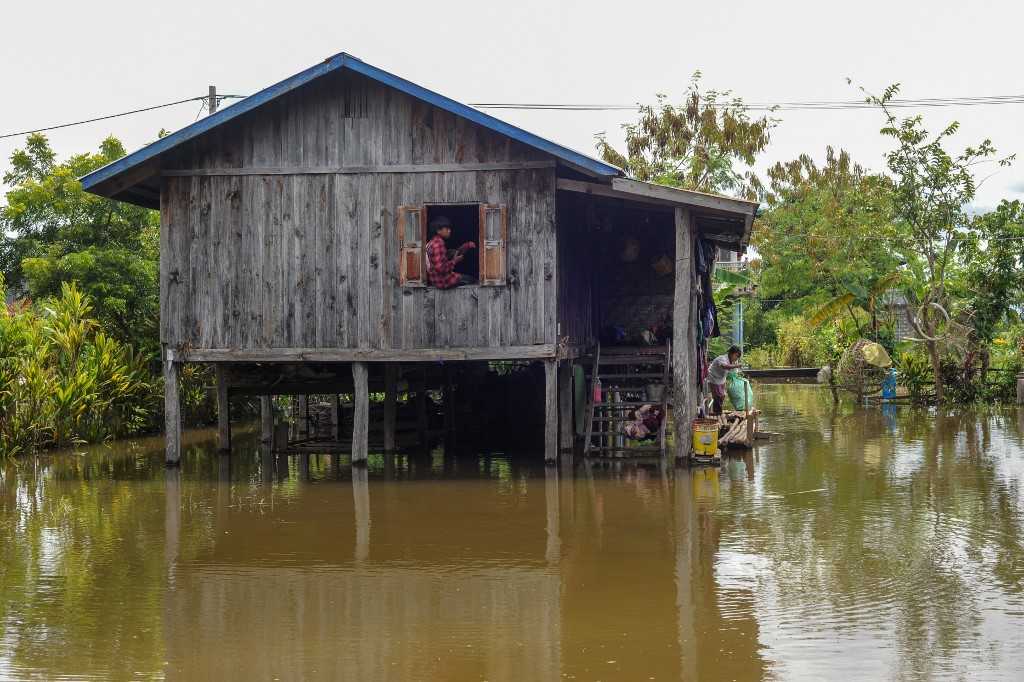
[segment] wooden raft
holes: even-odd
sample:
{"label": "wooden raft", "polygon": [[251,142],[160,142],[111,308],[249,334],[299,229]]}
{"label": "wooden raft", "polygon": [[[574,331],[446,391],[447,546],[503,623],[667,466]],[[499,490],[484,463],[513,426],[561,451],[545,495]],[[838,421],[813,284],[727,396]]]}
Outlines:
{"label": "wooden raft", "polygon": [[755,410],[746,411],[725,411],[718,417],[720,425],[718,443],[721,448],[752,448],[755,441],[759,438],[761,433],[758,428],[758,418],[761,410]]}

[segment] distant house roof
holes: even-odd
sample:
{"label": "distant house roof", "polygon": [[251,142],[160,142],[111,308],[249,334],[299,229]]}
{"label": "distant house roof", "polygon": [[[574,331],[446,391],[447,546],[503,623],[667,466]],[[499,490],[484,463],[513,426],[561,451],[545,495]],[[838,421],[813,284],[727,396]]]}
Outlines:
{"label": "distant house roof", "polygon": [[[220,110],[139,150],[84,176],[81,180],[84,190],[112,197],[138,182],[131,177],[133,170],[180,145],[263,105],[270,101],[329,73],[344,69],[355,72],[534,148],[550,154],[580,171],[597,178],[610,178],[624,175],[621,169],[541,137],[371,65],[347,53],[341,53]],[[134,198],[128,193],[123,198],[131,202]],[[145,205],[152,202],[136,201]]]}

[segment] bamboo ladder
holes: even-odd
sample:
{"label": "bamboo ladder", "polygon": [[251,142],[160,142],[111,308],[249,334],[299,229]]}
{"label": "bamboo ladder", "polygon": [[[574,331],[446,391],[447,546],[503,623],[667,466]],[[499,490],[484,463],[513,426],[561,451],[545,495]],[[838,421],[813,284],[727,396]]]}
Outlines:
{"label": "bamboo ladder", "polygon": [[[593,452],[602,453],[646,454],[656,452],[664,456],[667,450],[666,437],[671,370],[671,345],[639,347],[597,347],[591,357],[589,380],[590,389],[587,401],[587,428],[584,443],[584,455],[588,456]],[[631,414],[636,408],[652,402],[645,399],[646,385],[659,383],[663,387],[660,404],[663,417],[657,438],[658,445],[629,447],[615,443],[623,438],[623,424],[633,421]],[[598,379],[602,387],[601,402],[595,402],[595,390]],[[595,436],[600,439],[598,445],[594,443]]]}

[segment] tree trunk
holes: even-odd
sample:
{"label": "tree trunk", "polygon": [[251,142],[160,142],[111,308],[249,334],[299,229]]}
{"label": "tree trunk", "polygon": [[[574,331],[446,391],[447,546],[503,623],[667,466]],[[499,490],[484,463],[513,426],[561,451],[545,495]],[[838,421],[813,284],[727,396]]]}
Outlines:
{"label": "tree trunk", "polygon": [[938,404],[943,403],[944,391],[944,387],[941,372],[941,360],[937,343],[929,340],[926,344],[927,351],[931,362],[934,377],[935,399]]}

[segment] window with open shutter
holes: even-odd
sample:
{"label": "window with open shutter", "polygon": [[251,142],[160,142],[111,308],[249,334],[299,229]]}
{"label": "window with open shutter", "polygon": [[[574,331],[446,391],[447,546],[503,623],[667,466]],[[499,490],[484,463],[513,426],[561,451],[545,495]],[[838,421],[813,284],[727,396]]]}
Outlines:
{"label": "window with open shutter", "polygon": [[406,286],[425,286],[425,276],[424,246],[426,238],[426,209],[422,206],[400,206],[397,211],[397,227],[400,257],[399,273],[400,277],[400,284]]}
{"label": "window with open shutter", "polygon": [[506,205],[480,204],[480,284],[485,285],[504,285],[507,279],[506,252],[508,229],[508,211]]}

